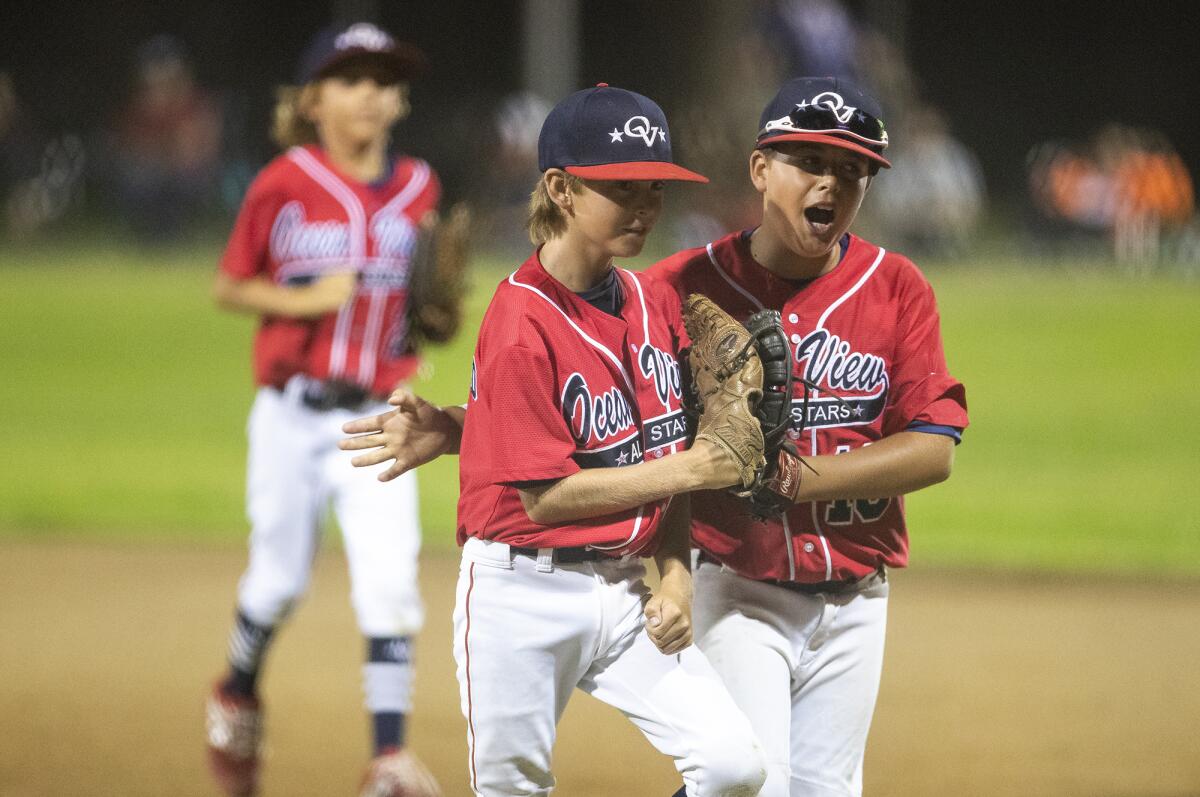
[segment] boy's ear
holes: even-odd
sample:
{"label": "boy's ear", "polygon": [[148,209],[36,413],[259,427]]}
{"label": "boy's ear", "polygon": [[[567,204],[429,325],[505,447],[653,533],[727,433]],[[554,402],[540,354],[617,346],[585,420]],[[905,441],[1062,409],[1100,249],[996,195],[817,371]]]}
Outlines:
{"label": "boy's ear", "polygon": [[410,116],[411,110],[409,87],[407,82],[400,82],[396,87],[397,90],[398,102],[396,109],[396,122],[402,121]]}
{"label": "boy's ear", "polygon": [[545,184],[550,199],[561,209],[568,212],[573,206],[571,192],[568,185],[568,174],[561,169],[551,168],[544,173],[542,178]]}
{"label": "boy's ear", "polygon": [[759,193],[765,193],[766,187],[767,173],[771,167],[770,160],[769,151],[764,149],[756,149],[751,152],[749,163],[749,169],[751,182]]}
{"label": "boy's ear", "polygon": [[304,85],[301,89],[297,102],[297,109],[302,118],[312,123],[316,122],[313,111],[319,101],[320,93],[320,84],[315,82]]}

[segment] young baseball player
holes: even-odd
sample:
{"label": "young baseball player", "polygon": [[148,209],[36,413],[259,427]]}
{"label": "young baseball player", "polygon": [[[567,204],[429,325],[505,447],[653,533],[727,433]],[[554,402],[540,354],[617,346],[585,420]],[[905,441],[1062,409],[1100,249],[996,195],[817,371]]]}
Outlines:
{"label": "young baseball player", "polygon": [[368,472],[351,468],[336,444],[342,423],[378,405],[413,373],[419,363],[407,335],[406,300],[419,230],[434,223],[441,188],[431,167],[420,159],[390,154],[390,130],[408,113],[407,80],[420,69],[421,53],[368,23],[319,34],[300,63],[297,89],[281,94],[274,135],[286,151],[265,167],[249,189],[221,263],[213,291],[220,307],[261,317],[254,345],[254,373],[258,391],[249,420],[248,513],[252,525],[249,565],[240,582],[226,674],[216,683],[207,705],[208,751],[212,772],[228,795],[255,794],[264,715],[258,691],[262,660],[275,631],[306,589],[323,519],[330,502],[342,529],[357,621],[366,639],[365,698],[373,720],[374,756],[362,785],[362,795],[436,795],[433,779],[405,746],[405,718],[412,704],[412,638],[423,622],[416,572],[420,536],[415,478],[407,477],[382,491]]}
{"label": "young baseball player", "polygon": [[696,640],[753,724],[768,756],[768,777],[761,794],[770,797],[860,795],[863,757],[881,674],[888,592],[887,568],[906,566],[909,551],[902,496],[948,478],[955,446],[968,422],[964,388],[946,369],[934,294],[910,260],[848,233],[875,172],[890,165],[883,155],[888,141],[877,102],[848,80],[801,78],[787,82],[765,108],[749,166],[751,181],[762,197],[763,223],[655,264],[649,271],[681,293],[704,292],[738,320],[766,307],[780,311],[792,344],[795,372],[812,383],[807,403],[802,385],[793,392],[791,440],[808,463],[782,517],[763,522],[748,514],[743,503],[720,491],[692,495],[692,537],[700,555],[696,576]]}
{"label": "young baseball player", "polygon": [[[667,288],[613,265],[613,259],[638,255],[662,208],[664,180],[707,181],[672,162],[666,121],[659,106],[641,95],[600,84],[559,102],[544,122],[539,143],[541,178],[531,200],[530,231],[539,248],[499,286],[483,320],[476,348],[461,443],[458,539],[464,550],[455,611],[455,651],[463,710],[467,720],[470,786],[477,795],[545,795],[552,790],[551,755],[557,721],[576,687],[619,709],[662,751],[675,759],[688,795],[754,795],[764,776],[755,736],[702,656],[691,645],[687,498],[670,499],[698,487],[718,487],[738,481],[729,457],[705,440],[688,450],[678,362],[683,335],[679,300]],[[655,556],[662,584],[653,596],[645,585],[642,557]],[[375,440],[348,440],[346,448],[369,448]]]}

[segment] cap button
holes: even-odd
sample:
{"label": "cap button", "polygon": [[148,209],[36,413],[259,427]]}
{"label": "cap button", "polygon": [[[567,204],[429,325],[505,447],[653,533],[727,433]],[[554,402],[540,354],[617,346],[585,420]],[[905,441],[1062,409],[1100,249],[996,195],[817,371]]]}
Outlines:
{"label": "cap button", "polygon": [[601,82],[595,85],[599,88],[609,87],[609,83]]}

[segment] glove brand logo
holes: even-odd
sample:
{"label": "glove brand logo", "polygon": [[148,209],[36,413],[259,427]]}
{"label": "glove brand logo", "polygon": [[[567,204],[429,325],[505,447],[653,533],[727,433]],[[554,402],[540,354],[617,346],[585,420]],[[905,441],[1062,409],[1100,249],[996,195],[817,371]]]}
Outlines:
{"label": "glove brand logo", "polygon": [[818,329],[808,334],[796,347],[795,356],[797,365],[804,364],[804,377],[815,384],[824,383],[833,390],[872,392],[888,384],[886,361],[877,355],[852,351],[850,343],[825,329]]}
{"label": "glove brand logo", "polygon": [[652,147],[657,139],[666,142],[666,130],[655,125],[651,125],[647,117],[638,115],[632,117],[625,122],[623,133],[615,127],[609,134],[611,138],[610,143],[623,143],[623,137],[628,136],[642,139],[648,147]]}
{"label": "glove brand logo", "polygon": [[350,245],[348,224],[336,221],[307,222],[304,204],[299,201],[292,201],[283,206],[278,213],[272,226],[269,242],[269,247],[273,258],[281,264],[290,261],[349,257]]}
{"label": "glove brand logo", "polygon": [[584,377],[576,371],[568,377],[562,391],[561,410],[577,446],[584,447],[591,440],[602,441],[634,426],[633,413],[624,395],[614,386],[605,392],[593,397]]}
{"label": "glove brand logo", "polygon": [[373,51],[380,51],[388,49],[393,46],[394,42],[391,36],[370,23],[359,23],[351,26],[335,38],[335,47],[339,50],[358,48]]}
{"label": "glove brand logo", "polygon": [[676,406],[682,397],[680,371],[678,363],[672,356],[646,342],[641,348],[639,356],[639,364],[642,376],[653,381],[658,399],[666,410],[672,410],[671,397],[674,397]]}

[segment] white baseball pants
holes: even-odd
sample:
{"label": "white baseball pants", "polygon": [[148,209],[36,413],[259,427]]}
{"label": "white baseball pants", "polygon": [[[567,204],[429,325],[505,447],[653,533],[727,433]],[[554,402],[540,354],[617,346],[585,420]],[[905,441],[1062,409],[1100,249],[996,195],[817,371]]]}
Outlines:
{"label": "white baseball pants", "polygon": [[663,656],[644,633],[643,604],[648,595],[642,562],[632,559],[557,565],[547,555],[537,559],[512,554],[506,544],[470,539],[464,547],[454,617],[454,646],[462,707],[468,726],[469,772],[472,790],[481,797],[549,794],[555,785],[550,762],[557,724],[575,687],[624,712],[656,748],[673,758],[691,797],[756,795],[765,776],[761,751],[745,716],[739,711],[704,656],[693,646],[674,656]]}
{"label": "white baseball pants", "polygon": [[843,595],[808,595],[744,578],[716,564],[702,561],[696,569],[694,615],[697,642],[752,725],[767,756],[768,775],[761,797],[856,797],[862,793],[862,764],[882,671],[889,584],[884,579],[861,592]]}
{"label": "white baseball pants", "polygon": [[251,526],[249,564],[239,583],[239,606],[254,623],[273,626],[282,620],[306,590],[324,519],[331,503],[341,529],[351,578],[352,602],[361,631],[367,637],[405,636],[418,632],[424,615],[416,582],[420,535],[415,474],[411,472],[390,483],[380,484],[376,477],[383,464],[373,468],[354,468],[349,461],[356,454],[336,448],[344,421],[389,410],[386,404],[364,406],[361,410],[314,410],[301,403],[302,381],[293,379],[283,392],[270,388],[259,389],[248,423],[249,449],[247,484],[247,511]]}

